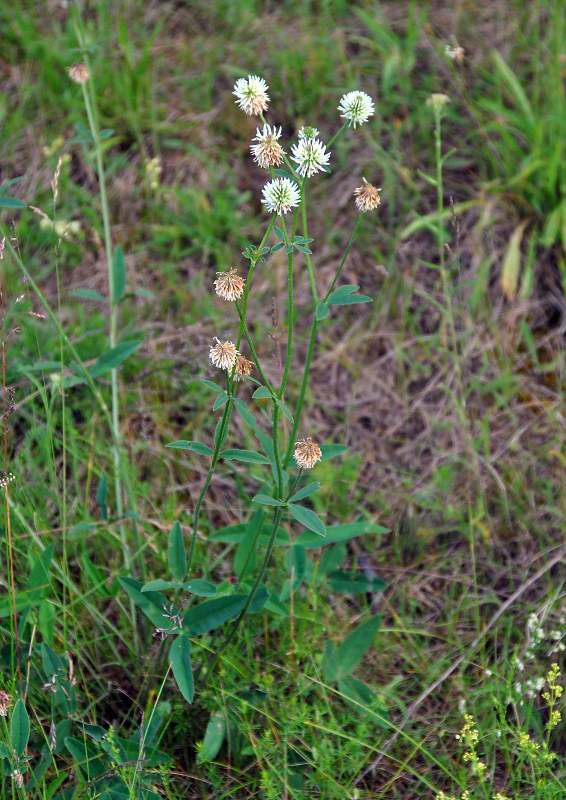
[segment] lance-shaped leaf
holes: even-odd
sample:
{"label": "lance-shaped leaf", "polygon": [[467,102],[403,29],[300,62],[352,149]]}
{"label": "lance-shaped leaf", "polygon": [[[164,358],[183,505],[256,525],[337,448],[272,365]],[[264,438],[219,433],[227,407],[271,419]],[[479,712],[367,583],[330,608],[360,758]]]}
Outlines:
{"label": "lance-shaped leaf", "polygon": [[326,681],[333,682],[340,678],[345,678],[352,672],[371,646],[380,624],[380,616],[374,616],[350,634],[338,648],[334,650],[334,646],[331,641],[325,651],[322,666],[324,676]]}
{"label": "lance-shaped leaf", "polygon": [[326,536],[326,531],[325,526],[315,512],[307,508],[293,503],[289,503],[288,506],[290,514],[300,523],[320,536]]}
{"label": "lance-shaped leaf", "polygon": [[192,703],[194,696],[194,683],[193,679],[190,655],[190,641],[187,635],[181,633],[175,637],[169,651],[169,658],[173,674],[181,693],[188,703]]}

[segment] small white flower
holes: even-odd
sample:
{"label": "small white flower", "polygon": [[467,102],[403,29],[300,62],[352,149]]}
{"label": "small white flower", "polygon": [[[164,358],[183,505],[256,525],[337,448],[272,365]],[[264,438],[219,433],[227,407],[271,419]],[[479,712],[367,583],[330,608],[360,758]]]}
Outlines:
{"label": "small white flower", "polygon": [[215,337],[216,344],[210,348],[209,358],[216,367],[223,369],[233,369],[239,354],[234,343],[230,341],[220,342],[218,338]]}
{"label": "small white flower", "polygon": [[256,128],[256,135],[252,141],[259,142],[256,144],[252,144],[250,148],[255,161],[261,168],[267,168],[270,166],[279,166],[283,160],[284,151],[278,141],[281,135],[281,127],[278,128],[265,124],[262,131]]}
{"label": "small white flower", "polygon": [[355,129],[356,124],[364,124],[374,113],[374,104],[372,98],[364,92],[358,91],[352,91],[344,94],[337,109],[341,112],[340,116],[345,117]]}
{"label": "small white flower", "polygon": [[427,106],[432,107],[434,111],[441,112],[444,106],[450,102],[450,98],[446,94],[440,93],[433,93],[426,101]]}
{"label": "small white flower", "polygon": [[249,75],[247,79],[241,78],[235,83],[233,93],[237,98],[236,102],[243,111],[249,115],[258,115],[267,109],[269,98],[267,91],[269,87],[261,77]]}
{"label": "small white flower", "polygon": [[298,132],[298,139],[309,139],[313,138],[316,139],[319,135],[319,131],[317,128],[310,126],[302,126]]}
{"label": "small white flower", "polygon": [[320,140],[313,138],[300,138],[298,144],[292,146],[292,154],[291,159],[299,165],[297,171],[302,177],[310,177],[320,171],[324,171],[324,167],[328,165],[329,160],[331,153],[326,151],[326,147]]}
{"label": "small white flower", "polygon": [[301,199],[299,188],[295,182],[287,178],[278,178],[264,185],[262,203],[266,205],[268,211],[280,214],[286,214],[293,208],[299,206]]}

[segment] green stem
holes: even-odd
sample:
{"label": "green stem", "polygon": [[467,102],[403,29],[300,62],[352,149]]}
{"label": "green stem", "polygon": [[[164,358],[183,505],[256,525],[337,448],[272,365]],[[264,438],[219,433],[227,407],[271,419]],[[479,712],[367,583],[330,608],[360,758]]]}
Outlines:
{"label": "green stem", "polygon": [[334,278],[324,298],[324,302],[326,302],[332,291],[341,273],[342,269],[356,238],[357,232],[363,216],[363,212],[360,212],[349,242]]}
{"label": "green stem", "polygon": [[275,539],[281,519],[283,513],[284,507],[277,507],[272,530],[268,544],[267,549],[262,565],[246,601],[245,605],[241,612],[232,625],[231,631],[215,653],[205,675],[201,690],[205,687],[206,683],[221,655],[226,649],[235,636],[244,618],[263,579],[272,553]]}
{"label": "green stem", "polygon": [[330,147],[348,126],[349,124],[347,120],[332,138],[331,138],[327,144],[327,147]]}
{"label": "green stem", "polygon": [[[311,261],[310,255],[305,253],[306,262],[313,299],[316,307],[319,301]],[[301,209],[302,217],[303,237],[308,238],[307,214],[306,209],[306,183],[303,181],[302,194],[302,198]]]}
{"label": "green stem", "polygon": [[287,449],[283,463],[283,467],[286,468],[290,460],[298,429],[308,381],[314,346],[318,324],[314,314],[313,319],[303,376],[296,408],[295,410],[293,426],[291,432]]}

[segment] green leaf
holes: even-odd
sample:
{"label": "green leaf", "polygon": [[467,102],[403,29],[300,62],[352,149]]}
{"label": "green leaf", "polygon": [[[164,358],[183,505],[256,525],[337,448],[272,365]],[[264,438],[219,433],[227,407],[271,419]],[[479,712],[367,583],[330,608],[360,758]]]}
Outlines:
{"label": "green leaf", "polygon": [[141,586],[140,590],[142,593],[149,592],[162,591],[173,588],[178,589],[183,587],[183,584],[179,580],[169,581],[159,578],[147,582]]}
{"label": "green leaf", "polygon": [[[209,535],[208,539],[211,541],[217,541],[229,544],[239,544],[244,537],[247,528],[247,524],[236,524],[238,525],[229,526],[218,530]],[[289,535],[287,531],[280,527],[277,531],[274,544],[277,545],[289,545]],[[263,545],[267,545],[270,534],[266,531],[261,531],[259,539],[259,543]]]}
{"label": "green leaf", "polygon": [[204,597],[216,595],[216,587],[208,581],[201,579],[195,579],[184,583],[183,588],[197,596],[202,596]]}
{"label": "green leaf", "polygon": [[236,594],[213,599],[189,608],[183,619],[183,627],[191,635],[198,635],[207,633],[215,629],[228,620],[234,618],[242,611],[247,599],[247,595]]}
{"label": "green leaf", "polygon": [[317,492],[321,487],[320,482],[316,481],[309,484],[301,489],[295,493],[290,497],[288,502],[294,502],[305,498]]}
{"label": "green leaf", "polygon": [[325,526],[315,512],[302,506],[291,503],[289,503],[288,506],[290,514],[300,523],[310,530],[321,536],[325,536],[326,534]]}
{"label": "green leaf", "polygon": [[6,758],[10,759],[12,757],[12,753],[10,749],[6,743],[2,742],[0,742],[0,759]]}
{"label": "green leaf", "polygon": [[224,406],[228,399],[228,395],[224,392],[223,392],[218,395],[215,401],[212,408],[213,412],[216,411]]}
{"label": "green leaf", "polygon": [[229,430],[229,424],[225,424],[224,431],[222,434],[223,423],[223,419],[219,419],[215,429],[215,438],[214,436],[215,446],[219,449],[223,445],[226,440],[228,436]]}
{"label": "green leaf", "polygon": [[117,246],[114,251],[112,276],[113,280],[113,301],[116,305],[124,295],[126,282],[126,273],[124,253],[121,246]]}
{"label": "green leaf", "polygon": [[257,542],[261,529],[264,517],[264,513],[263,509],[258,509],[253,515],[245,527],[245,532],[239,543],[234,560],[234,570],[241,584],[246,576],[255,566],[255,556],[257,548]]}
{"label": "green leaf", "polygon": [[55,606],[50,602],[46,600],[42,600],[39,605],[38,618],[38,627],[44,641],[52,643],[54,639],[55,619],[56,615],[55,610]]}
{"label": "green leaf", "polygon": [[174,578],[178,580],[182,580],[185,574],[186,562],[186,556],[182,531],[179,523],[177,520],[173,526],[169,535],[168,548],[168,561],[169,569]]}
{"label": "green leaf", "polygon": [[48,681],[52,680],[53,676],[58,674],[66,669],[66,666],[60,656],[56,653],[43,641],[40,646],[40,650],[42,661],[42,665],[45,677]]}
{"label": "green leaf", "polygon": [[247,614],[255,614],[259,612],[264,606],[270,597],[268,590],[264,587],[260,587],[255,593],[252,601],[247,611]]}
{"label": "green leaf", "polygon": [[261,386],[253,393],[252,397],[255,399],[271,399],[272,395],[269,389],[265,386]]}
{"label": "green leaf", "polygon": [[214,760],[220,750],[226,735],[226,723],[224,715],[218,711],[212,714],[207,725],[205,736],[199,751],[199,760],[206,763]]}
{"label": "green leaf", "polygon": [[521,263],[521,244],[525,227],[529,220],[525,220],[519,224],[510,236],[501,271],[501,288],[507,300],[511,303],[514,299],[516,294],[519,274]]}
{"label": "green leaf", "polygon": [[346,285],[339,288],[332,292],[326,300],[327,305],[342,305],[369,302],[373,299],[364,295],[357,295],[353,294],[360,288],[356,285]]}
{"label": "green leaf", "polygon": [[163,617],[163,607],[167,605],[165,597],[160,593],[153,591],[142,592],[142,583],[130,577],[120,577],[119,582],[127,593],[152,622],[155,627],[167,627],[169,621]]}
{"label": "green leaf", "polygon": [[286,505],[286,503],[282,501],[263,494],[259,494],[252,498],[252,502],[255,502],[264,505],[281,507]]}
{"label": "green leaf", "polygon": [[208,446],[196,441],[179,440],[166,445],[166,447],[180,449],[190,450],[200,455],[213,455],[214,451]]}
{"label": "green leaf", "polygon": [[96,495],[97,503],[100,509],[103,520],[108,521],[108,516],[107,502],[108,494],[108,481],[106,473],[103,473],[99,482]]}
{"label": "green leaf", "polygon": [[534,122],[534,117],[532,109],[526,93],[519,81],[512,70],[504,60],[498,51],[494,50],[492,54],[495,65],[500,74],[526,119],[530,122]]}
{"label": "green leaf", "polygon": [[354,594],[383,591],[387,583],[377,577],[373,578],[368,578],[365,574],[356,572],[346,572],[337,570],[332,572],[328,576],[328,585],[331,591]]}
{"label": "green leaf", "polygon": [[335,457],[347,451],[349,448],[348,446],[337,444],[320,444],[321,454],[321,462]]}
{"label": "green leaf", "polygon": [[327,304],[322,302],[317,305],[315,315],[316,320],[319,321],[325,318],[330,314],[330,310]]}
{"label": "green leaf", "polygon": [[115,347],[102,354],[89,371],[92,377],[97,377],[110,370],[115,368],[121,364],[142,344],[142,340],[124,341]]}
{"label": "green leaf", "polygon": [[338,689],[344,696],[348,705],[355,710],[360,717],[365,718],[369,717],[380,727],[384,729],[391,728],[387,709],[376,695],[363,683],[352,676],[338,681]]}
{"label": "green leaf", "polygon": [[300,534],[294,542],[303,546],[308,549],[310,548],[319,547],[336,542],[347,541],[359,535],[370,532],[377,533],[388,533],[389,529],[366,522],[357,522],[331,526],[326,528],[326,534],[324,542],[321,542],[319,537],[307,532]]}
{"label": "green leaf", "polygon": [[30,730],[29,718],[23,701],[20,697],[17,701],[11,713],[10,728],[10,738],[11,746],[18,758],[23,755],[28,743]]}
{"label": "green leaf", "polygon": [[179,634],[174,639],[169,651],[169,658],[173,673],[178,686],[183,696],[189,704],[193,702],[194,694],[194,686],[190,655],[190,640],[185,634]]}
{"label": "green leaf", "polygon": [[295,421],[291,412],[288,408],[280,399],[275,397],[274,399],[277,405],[281,410],[285,417],[292,423]]}
{"label": "green leaf", "polygon": [[40,598],[49,585],[49,570],[54,551],[54,544],[53,542],[42,551],[35,558],[25,588],[31,590],[38,590],[31,593],[30,600],[34,601]]}
{"label": "green leaf", "polygon": [[0,193],[2,193],[10,186],[22,180],[24,176],[20,176],[3,183],[0,187]]}
{"label": "green leaf", "polygon": [[282,249],[285,247],[284,243],[278,243],[271,248],[271,252],[273,253],[278,251]]}
{"label": "green leaf", "polygon": [[25,208],[27,204],[16,198],[5,196],[0,196],[0,208]]}
{"label": "green leaf", "polygon": [[280,240],[285,241],[285,235],[283,231],[278,227],[274,225],[272,228],[273,233],[277,236]]}
{"label": "green leaf", "polygon": [[70,292],[70,295],[83,299],[93,300],[107,303],[107,299],[99,293],[93,290],[85,289],[78,289]]}
{"label": "green leaf", "polygon": [[341,678],[347,677],[352,672],[371,646],[380,625],[380,616],[374,616],[350,634],[335,652],[326,651],[322,666],[324,677],[327,682],[333,682]]}
{"label": "green leaf", "polygon": [[109,138],[114,134],[114,130],[105,128],[100,131],[100,135],[99,136],[100,140],[104,140]]}
{"label": "green leaf", "polygon": [[303,245],[295,243],[295,248],[301,252],[307,254],[312,254],[312,251],[307,247]]}
{"label": "green leaf", "polygon": [[220,456],[225,459],[253,463],[271,464],[270,460],[265,456],[257,452],[248,450],[231,449],[220,452]]}
{"label": "green leaf", "polygon": [[217,384],[213,382],[208,380],[202,379],[201,382],[209,388],[218,393],[224,392],[224,389],[223,389]]}

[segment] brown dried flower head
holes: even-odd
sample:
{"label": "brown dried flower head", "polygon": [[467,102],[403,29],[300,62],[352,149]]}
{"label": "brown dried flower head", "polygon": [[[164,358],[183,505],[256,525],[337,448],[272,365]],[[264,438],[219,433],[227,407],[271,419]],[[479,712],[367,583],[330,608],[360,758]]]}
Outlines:
{"label": "brown dried flower head", "polygon": [[267,168],[270,166],[278,166],[283,162],[284,151],[278,140],[281,135],[281,126],[278,130],[276,126],[272,128],[269,124],[265,124],[262,131],[256,129],[256,135],[253,140],[258,144],[252,144],[250,148],[255,161],[261,168]]}
{"label": "brown dried flower head", "polygon": [[308,437],[295,443],[294,457],[297,464],[301,469],[310,469],[321,459],[322,453],[320,447],[313,441],[311,437]]}
{"label": "brown dried flower head", "polygon": [[233,342],[229,341],[221,342],[215,337],[216,344],[210,348],[209,358],[216,367],[223,369],[231,369],[234,367],[237,357],[239,354]]}
{"label": "brown dried flower head", "polygon": [[12,696],[7,692],[3,690],[0,690],[0,716],[7,717],[9,708],[12,704],[13,700]]}
{"label": "brown dried flower head", "polygon": [[228,270],[230,271],[217,273],[219,277],[214,282],[216,294],[223,299],[229,301],[234,301],[242,296],[244,289],[244,281],[242,277],[238,275],[235,269]]}
{"label": "brown dried flower head", "polygon": [[369,183],[363,177],[363,186],[356,188],[354,192],[355,196],[355,202],[357,207],[360,211],[365,212],[376,209],[380,204],[380,190]]}
{"label": "brown dried flower head", "polygon": [[89,77],[89,73],[86,64],[81,62],[81,63],[74,64],[68,67],[68,74],[72,81],[79,84],[83,84],[87,81]]}
{"label": "brown dried flower head", "polygon": [[244,379],[251,374],[253,362],[249,360],[240,354],[236,359],[234,377],[237,382]]}

